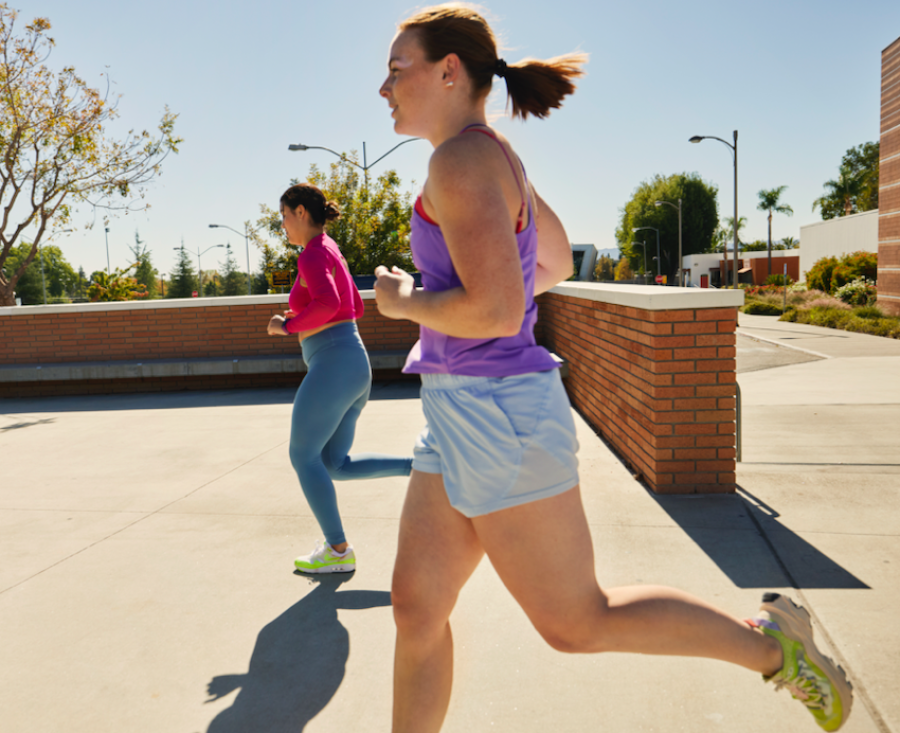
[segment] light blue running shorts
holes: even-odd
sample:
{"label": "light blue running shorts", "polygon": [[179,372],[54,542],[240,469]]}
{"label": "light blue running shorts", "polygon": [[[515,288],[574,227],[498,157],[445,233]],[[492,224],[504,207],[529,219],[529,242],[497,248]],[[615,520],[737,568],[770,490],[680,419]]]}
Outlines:
{"label": "light blue running shorts", "polygon": [[501,378],[435,374],[422,374],[421,398],[427,426],[417,438],[412,469],[427,473],[441,474],[451,505],[467,517],[473,517],[560,494],[578,485],[577,439],[570,404],[557,369]]}

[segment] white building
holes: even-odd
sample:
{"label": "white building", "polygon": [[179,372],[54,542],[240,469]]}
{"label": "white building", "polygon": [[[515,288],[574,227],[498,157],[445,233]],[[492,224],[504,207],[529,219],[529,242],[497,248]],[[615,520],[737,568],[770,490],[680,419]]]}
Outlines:
{"label": "white building", "polygon": [[824,257],[837,257],[859,251],[878,253],[878,209],[855,214],[832,219],[801,227],[800,232],[801,249],[800,260],[801,277],[804,278],[815,262]]}

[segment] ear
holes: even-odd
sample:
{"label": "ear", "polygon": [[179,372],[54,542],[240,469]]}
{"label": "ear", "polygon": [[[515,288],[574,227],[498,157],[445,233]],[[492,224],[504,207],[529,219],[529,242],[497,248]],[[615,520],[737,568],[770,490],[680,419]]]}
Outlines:
{"label": "ear", "polygon": [[463,64],[457,54],[451,53],[444,57],[441,62],[442,80],[445,84],[456,82],[460,77],[460,72]]}

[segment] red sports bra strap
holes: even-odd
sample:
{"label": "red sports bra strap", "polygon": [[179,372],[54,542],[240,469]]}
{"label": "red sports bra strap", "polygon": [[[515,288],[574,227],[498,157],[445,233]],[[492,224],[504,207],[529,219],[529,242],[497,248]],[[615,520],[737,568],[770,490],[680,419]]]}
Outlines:
{"label": "red sports bra strap", "polygon": [[516,232],[519,233],[522,229],[522,223],[526,205],[526,199],[519,179],[518,170],[511,159],[505,147],[493,133],[488,129],[484,129],[477,123],[464,127],[460,134],[468,132],[478,132],[486,135],[492,139],[499,145],[513,172],[522,201],[519,212],[517,221]]}

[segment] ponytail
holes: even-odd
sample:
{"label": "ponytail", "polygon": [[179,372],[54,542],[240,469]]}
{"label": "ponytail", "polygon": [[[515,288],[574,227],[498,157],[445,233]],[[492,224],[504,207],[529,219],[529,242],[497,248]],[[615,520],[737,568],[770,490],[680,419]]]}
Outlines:
{"label": "ponytail", "polygon": [[529,115],[544,119],[552,109],[560,107],[564,97],[573,93],[576,88],[573,80],[585,74],[581,67],[587,62],[587,54],[570,54],[545,61],[529,59],[510,65],[498,57],[496,39],[486,20],[475,10],[459,3],[449,3],[422,10],[401,23],[399,27],[400,31],[415,30],[428,62],[435,63],[452,53],[458,56],[472,82],[474,95],[489,94],[494,74],[504,77],[507,83],[508,103],[512,105],[512,116],[524,119]]}
{"label": "ponytail", "polygon": [[529,114],[539,118],[546,118],[552,109],[561,107],[563,98],[573,93],[576,87],[573,80],[585,75],[581,67],[587,62],[587,54],[569,54],[544,61],[532,59],[527,59],[509,66],[499,60],[498,67],[502,62],[507,89],[507,99],[512,108],[512,117],[526,119]]}

